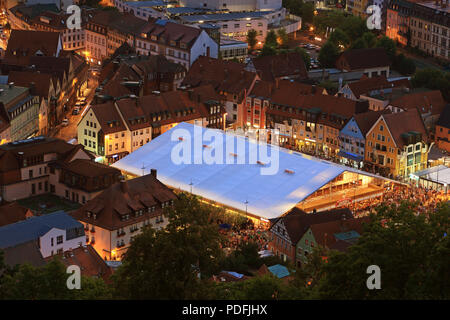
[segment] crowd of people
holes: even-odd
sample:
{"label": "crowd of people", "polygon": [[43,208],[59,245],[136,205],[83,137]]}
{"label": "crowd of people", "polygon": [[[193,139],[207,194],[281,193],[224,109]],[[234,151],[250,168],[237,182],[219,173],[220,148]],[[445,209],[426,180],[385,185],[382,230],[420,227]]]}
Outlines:
{"label": "crowd of people", "polygon": [[222,232],[226,235],[226,241],[223,248],[227,251],[231,251],[236,250],[241,243],[252,242],[258,244],[258,251],[266,250],[268,245],[268,239],[267,230],[261,226],[255,226],[249,218],[246,223],[235,225],[230,226],[230,228],[221,228]]}
{"label": "crowd of people", "polygon": [[376,207],[383,203],[388,205],[393,204],[399,205],[403,201],[407,201],[416,202],[418,205],[417,210],[417,214],[433,211],[441,201],[448,201],[448,195],[442,192],[422,187],[412,186],[394,186],[393,188],[385,189],[382,196],[376,198],[360,201],[354,204],[352,207],[353,212],[355,216],[362,216],[366,215]]}

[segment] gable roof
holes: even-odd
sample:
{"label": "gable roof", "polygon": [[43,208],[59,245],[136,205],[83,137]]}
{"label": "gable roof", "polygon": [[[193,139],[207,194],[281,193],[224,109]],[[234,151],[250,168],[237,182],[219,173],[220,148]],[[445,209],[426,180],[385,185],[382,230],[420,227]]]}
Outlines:
{"label": "gable roof", "polygon": [[[131,214],[139,210],[154,206],[160,203],[176,199],[175,194],[166,186],[151,174],[148,174],[141,177],[117,183],[109,187],[93,199],[89,201],[82,207],[71,214],[75,219],[110,230],[115,230],[121,227],[143,221],[148,219],[148,214],[136,217]],[[151,216],[162,214],[162,210],[157,209]],[[95,220],[93,216],[87,218],[87,211],[96,215]],[[125,215],[130,215],[130,219],[126,220],[120,219]]]}
{"label": "gable roof", "polygon": [[270,56],[264,56],[251,59],[254,67],[260,76],[261,79],[265,81],[274,81],[279,78],[287,76],[297,76],[301,79],[305,79],[309,77],[304,62],[300,53],[294,52]]}
{"label": "gable roof", "polygon": [[4,252],[4,261],[6,265],[12,267],[26,263],[30,264],[35,267],[40,267],[45,265],[46,263],[39,249],[37,241],[33,240],[2,249]]}
{"label": "gable roof", "polygon": [[63,253],[48,257],[45,259],[47,263],[53,259],[58,258],[63,264],[67,266],[76,265],[80,267],[82,276],[93,277],[100,277],[107,282],[112,274],[112,268],[109,267],[103,259],[96,251],[91,245],[88,245],[84,247],[79,247]]}
{"label": "gable roof", "polygon": [[252,72],[246,71],[244,64],[212,58],[204,56],[200,56],[191,66],[182,83],[183,86],[194,87],[207,84],[211,84],[218,93],[223,92],[237,94],[239,98],[238,100],[242,100],[245,90],[249,90],[253,82],[257,76],[257,74]]}
{"label": "gable roof", "polygon": [[447,104],[444,109],[439,118],[436,124],[438,126],[442,126],[442,127],[450,129],[450,104]]}
{"label": "gable roof", "polygon": [[356,70],[381,67],[390,66],[391,62],[384,48],[365,48],[361,49],[352,49],[344,51],[339,57],[336,62],[337,68],[349,70]]}
{"label": "gable roof", "polygon": [[376,111],[370,111],[362,113],[356,114],[353,117],[359,128],[364,137],[366,136],[369,131],[382,114],[386,114],[390,113],[390,109],[382,109],[384,110]]}
{"label": "gable roof", "polygon": [[30,65],[30,58],[40,51],[44,56],[56,56],[58,52],[58,46],[60,42],[60,34],[56,32],[37,31],[21,30],[13,29],[11,33],[3,62],[4,64],[26,66]]}
{"label": "gable roof", "polygon": [[440,90],[430,90],[430,91],[410,93],[406,94],[399,98],[391,101],[390,105],[406,109],[418,108],[421,113],[430,113],[434,115],[439,114],[443,111],[446,104],[444,99]]}
{"label": "gable roof", "polygon": [[16,85],[31,88],[32,84],[34,83],[36,93],[40,98],[47,99],[49,98],[50,90],[52,84],[53,86],[53,78],[51,74],[45,73],[40,73],[29,71],[10,71],[8,80]]}
{"label": "gable roof", "polygon": [[320,245],[328,248],[333,245],[339,240],[348,242],[352,243],[362,234],[363,230],[363,224],[370,222],[369,217],[363,217],[361,218],[354,218],[342,220],[337,220],[320,223],[311,224],[310,228],[316,242]]}
{"label": "gable roof", "polygon": [[344,217],[348,219],[354,216],[348,208],[343,208],[335,209],[314,213],[309,214],[298,208],[294,207],[287,213],[283,216],[277,219],[279,220],[273,224],[270,229],[274,228],[277,224],[278,221],[282,221],[285,227],[287,232],[290,239],[293,244],[297,244],[302,237],[312,224],[321,223],[331,221],[340,220]]}
{"label": "gable roof", "polygon": [[417,132],[421,133],[422,137],[422,141],[427,141],[428,137],[427,131],[424,124],[423,120],[417,108],[413,108],[402,112],[387,114],[383,114],[382,116],[398,148],[402,148],[406,145],[405,141],[402,136],[402,134],[413,132]]}
{"label": "gable roof", "polygon": [[[44,235],[49,231],[54,228],[65,230],[80,228],[82,229],[83,225],[61,210],[57,212],[44,215],[32,217],[23,221],[18,222],[1,227],[0,228],[0,248],[6,248],[30,241],[35,240]],[[84,232],[79,236],[84,236]]]}
{"label": "gable roof", "polygon": [[373,90],[376,90],[393,87],[393,84],[388,81],[386,77],[381,75],[382,76],[374,76],[370,78],[365,76],[364,76],[359,80],[355,82],[349,83],[348,86],[357,99],[362,94],[366,94]]}
{"label": "gable roof", "polygon": [[32,214],[30,210],[20,205],[16,202],[11,202],[9,203],[5,203],[0,206],[0,227],[3,226],[21,221],[26,219],[27,217],[27,213]]}
{"label": "gable roof", "polygon": [[108,101],[106,104],[91,105],[90,109],[95,115],[104,133],[104,134],[108,134],[116,132],[128,130],[122,120],[122,118],[114,105],[114,102]]}

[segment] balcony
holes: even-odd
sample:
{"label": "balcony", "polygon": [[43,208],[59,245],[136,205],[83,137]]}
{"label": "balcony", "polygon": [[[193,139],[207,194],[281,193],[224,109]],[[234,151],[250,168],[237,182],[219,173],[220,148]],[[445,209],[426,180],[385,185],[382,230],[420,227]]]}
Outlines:
{"label": "balcony", "polygon": [[125,235],[126,234],[125,231],[120,231],[122,232],[117,231],[117,237],[120,237]]}

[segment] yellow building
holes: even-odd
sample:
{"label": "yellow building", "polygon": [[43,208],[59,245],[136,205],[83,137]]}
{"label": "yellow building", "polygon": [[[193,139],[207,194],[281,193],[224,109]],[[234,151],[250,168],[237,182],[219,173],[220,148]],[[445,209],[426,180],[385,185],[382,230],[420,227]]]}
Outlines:
{"label": "yellow building", "polygon": [[379,172],[389,174],[393,177],[401,177],[408,178],[411,173],[421,170],[426,168],[429,148],[427,144],[427,132],[421,116],[417,109],[412,109],[403,112],[388,114],[382,114],[369,131],[366,136],[365,162],[367,166]]}

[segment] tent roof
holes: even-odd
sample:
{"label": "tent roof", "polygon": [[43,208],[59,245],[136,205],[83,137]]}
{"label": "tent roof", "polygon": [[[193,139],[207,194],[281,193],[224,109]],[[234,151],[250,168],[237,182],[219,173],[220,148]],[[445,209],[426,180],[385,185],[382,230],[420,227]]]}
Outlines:
{"label": "tent roof", "polygon": [[[209,129],[186,123],[181,123],[133,152],[112,165],[125,172],[138,176],[149,173],[151,169],[157,169],[159,180],[168,186],[190,192],[192,186],[192,193],[242,211],[246,210],[247,201],[247,213],[268,219],[279,217],[320,188],[345,171],[357,172],[362,175],[375,176],[368,173],[296,152],[287,150],[270,145],[262,144],[270,150],[269,159],[272,152],[279,150],[278,170],[273,174],[262,174],[262,169],[268,169],[270,165],[268,159],[258,158],[266,165],[250,164],[248,151],[263,150],[255,141],[214,129]],[[214,145],[223,147],[222,164],[192,164],[197,160],[205,159],[194,152],[194,137],[200,135],[204,137],[199,149],[204,153],[214,151]],[[172,151],[183,144],[190,145],[190,164],[175,164],[171,157]],[[205,139],[205,132],[216,134],[218,139],[216,145],[213,138]],[[245,152],[237,149],[240,144],[245,146]],[[236,164],[242,157],[246,164]],[[227,148],[233,142],[234,148]],[[202,145],[211,145],[207,149]],[[185,140],[179,140],[182,135]],[[237,157],[230,154],[235,153]]]}

